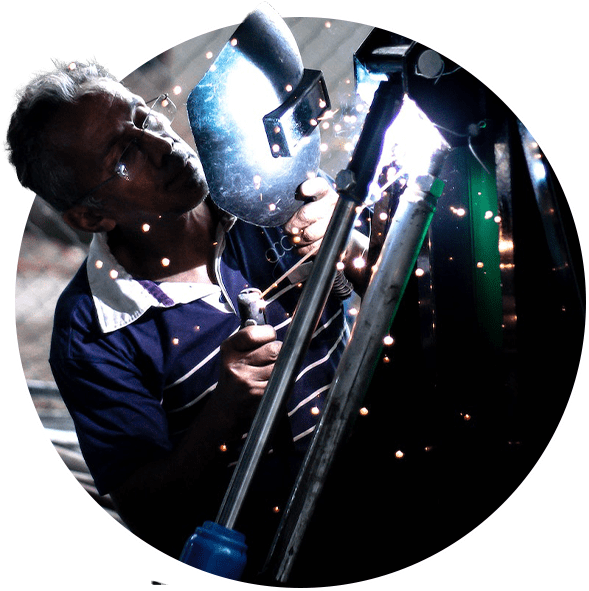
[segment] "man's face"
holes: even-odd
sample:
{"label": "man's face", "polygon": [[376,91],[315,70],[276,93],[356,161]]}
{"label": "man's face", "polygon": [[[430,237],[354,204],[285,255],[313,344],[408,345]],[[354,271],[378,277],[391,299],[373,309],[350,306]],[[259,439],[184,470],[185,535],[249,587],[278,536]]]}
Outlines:
{"label": "man's face", "polygon": [[135,139],[138,144],[133,148],[141,151],[144,163],[130,181],[117,177],[96,191],[95,197],[101,200],[104,213],[120,224],[138,222],[143,217],[183,214],[195,208],[206,197],[208,190],[199,158],[192,148],[177,135],[168,124],[156,132],[148,130],[142,131],[141,126],[149,110],[144,101],[116,82],[102,79],[89,85],[75,105],[63,107],[48,125],[47,139],[73,168],[82,195],[114,175],[116,165],[126,147]]}

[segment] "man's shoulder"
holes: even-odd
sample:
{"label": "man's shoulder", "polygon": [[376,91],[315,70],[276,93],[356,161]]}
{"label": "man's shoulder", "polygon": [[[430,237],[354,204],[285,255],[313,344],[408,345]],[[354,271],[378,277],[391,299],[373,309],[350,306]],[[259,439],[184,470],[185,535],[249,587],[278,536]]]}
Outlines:
{"label": "man's shoulder", "polygon": [[74,320],[84,323],[92,323],[92,317],[93,303],[86,268],[86,262],[84,262],[59,297],[55,308],[54,327],[70,326]]}
{"label": "man's shoulder", "polygon": [[119,331],[104,333],[100,326],[92,293],[89,283],[86,264],[84,263],[59,297],[55,309],[50,351],[50,361],[54,364],[61,360],[71,359],[102,360],[112,348],[114,342],[120,343]]}

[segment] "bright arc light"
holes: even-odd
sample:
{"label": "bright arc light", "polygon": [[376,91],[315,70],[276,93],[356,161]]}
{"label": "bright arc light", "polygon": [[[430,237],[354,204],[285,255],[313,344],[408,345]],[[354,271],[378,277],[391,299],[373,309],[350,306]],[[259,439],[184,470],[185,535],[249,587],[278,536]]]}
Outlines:
{"label": "bright arc light", "polygon": [[387,185],[391,185],[399,177],[406,176],[410,179],[427,174],[432,157],[436,152],[446,147],[447,143],[434,125],[412,99],[405,95],[399,112],[385,133],[381,157],[377,168],[377,175],[371,184],[369,192],[369,202],[373,203],[379,200],[384,189],[378,185],[378,177],[384,167],[393,165],[398,169],[396,174],[388,179]]}

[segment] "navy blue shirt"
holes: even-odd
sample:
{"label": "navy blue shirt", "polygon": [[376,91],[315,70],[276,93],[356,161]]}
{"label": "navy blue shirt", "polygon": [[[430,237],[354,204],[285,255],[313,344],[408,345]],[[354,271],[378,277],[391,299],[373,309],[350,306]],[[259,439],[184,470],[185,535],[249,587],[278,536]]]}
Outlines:
{"label": "navy blue shirt", "polygon": [[[56,310],[50,356],[50,363],[57,384],[74,421],[81,448],[99,492],[105,494],[117,487],[139,466],[171,451],[210,396],[214,396],[219,374],[219,345],[240,327],[236,299],[241,289],[250,286],[266,289],[299,259],[284,232],[278,228],[261,228],[237,221],[228,232],[220,231],[216,273],[220,286],[177,285],[138,281],[127,275],[107,251],[105,237],[95,239],[88,258],[59,299]],[[287,410],[294,447],[301,451],[305,448],[321,412],[323,401],[346,343],[347,329],[341,303],[331,297],[315,332],[289,401]],[[289,278],[267,296],[267,321],[276,328],[279,340],[283,340],[300,294],[302,277]],[[236,443],[227,455],[227,462],[236,461],[239,449]],[[196,289],[197,296],[185,296],[190,289]]]}

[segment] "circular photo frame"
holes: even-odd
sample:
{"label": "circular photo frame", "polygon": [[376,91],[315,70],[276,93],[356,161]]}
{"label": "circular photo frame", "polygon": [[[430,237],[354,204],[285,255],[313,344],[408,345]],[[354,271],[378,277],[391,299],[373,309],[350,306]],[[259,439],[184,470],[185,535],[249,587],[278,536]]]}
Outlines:
{"label": "circular photo frame", "polygon": [[[584,274],[579,238],[565,194],[545,154],[527,128],[500,98],[461,66],[432,48],[390,31],[343,20],[305,17],[284,19],[297,42],[304,67],[322,71],[332,104],[321,120],[321,169],[331,180],[350,163],[369,113],[374,90],[385,77],[400,76],[402,93],[410,96],[452,148],[438,175],[444,187],[406,283],[399,307],[391,312],[390,325],[344,441],[339,442],[328,474],[320,476],[321,494],[303,526],[302,537],[285,579],[273,572],[246,582],[297,587],[339,585],[373,580],[428,560],[472,532],[506,502],[530,473],[549,444],[566,409],[581,360],[585,318]],[[72,231],[52,209],[37,197],[30,212],[20,250],[16,289],[18,342],[28,389],[49,440],[75,479],[119,529],[127,528],[108,495],[99,495],[80,451],[73,424],[46,363],[56,298],[86,257],[90,236]],[[180,107],[174,121],[176,132],[189,144],[195,146],[185,105],[189,94],[231,38],[234,27],[226,27],[181,43],[151,59],[121,81],[127,88],[146,99],[167,92]],[[389,190],[388,215],[393,219],[404,189],[381,180],[380,187]],[[351,332],[361,310],[361,298],[346,300],[346,313]],[[370,222],[374,208],[363,211]]]}

